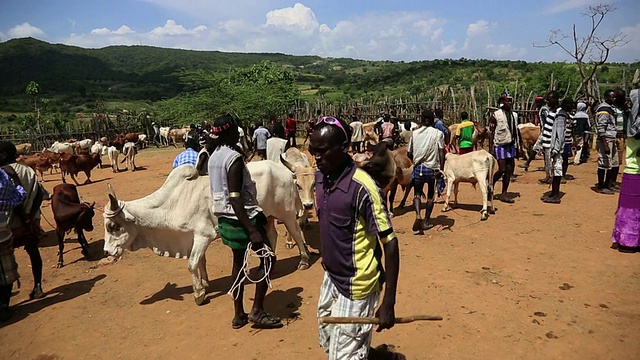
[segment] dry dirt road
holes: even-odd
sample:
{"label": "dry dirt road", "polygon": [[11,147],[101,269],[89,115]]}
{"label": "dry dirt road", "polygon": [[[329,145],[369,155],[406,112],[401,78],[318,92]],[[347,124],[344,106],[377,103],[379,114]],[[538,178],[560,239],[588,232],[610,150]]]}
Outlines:
{"label": "dry dirt road", "polygon": [[[510,191],[521,193],[514,206],[497,202],[498,211],[485,222],[479,222],[480,192],[464,184],[460,192],[462,207],[443,214],[439,203],[434,212],[436,226],[424,236],[414,236],[410,229],[414,215],[405,208],[392,220],[400,241],[401,263],[396,315],[429,314],[444,316],[444,321],[406,324],[374,335],[373,345],[390,344],[409,359],[640,359],[640,254],[622,254],[609,248],[618,196],[599,195],[589,190],[595,180],[595,166],[593,162],[568,170],[577,178],[561,188],[566,193],[560,205],[543,204],[539,199],[547,187],[537,184],[542,172],[521,173]],[[53,232],[40,243],[44,264],[44,300],[28,301],[28,294],[32,286],[29,261],[23,249],[16,252],[23,284],[11,301],[17,313],[9,322],[0,324],[0,347],[3,359],[302,359],[324,359],[317,342],[316,304],[323,269],[317,260],[307,271],[296,271],[297,250],[286,250],[280,239],[273,283],[266,300],[267,310],[285,318],[285,327],[279,330],[231,329],[232,301],[226,293],[230,286],[231,252],[217,240],[207,252],[211,288],[204,306],[196,306],[191,295],[191,284],[186,261],[160,257],[147,249],[125,254],[122,260],[110,266],[96,267],[103,245],[102,213],[96,212],[94,232],[87,234],[96,260],[84,261],[74,235],[66,237],[65,268],[55,269],[57,246]],[[100,210],[106,203],[107,182],[113,185],[120,199],[129,200],[144,196],[159,188],[170,171],[173,159],[179,149],[143,150],[136,161],[145,170],[113,174],[109,168],[94,170],[94,183],[78,188],[85,201],[95,201]],[[305,236],[312,247],[318,248],[318,226],[314,221]],[[45,185],[50,191],[59,181],[59,174],[46,176]],[[44,218],[52,222],[50,207],[43,208]],[[43,220],[45,231],[52,228]]]}

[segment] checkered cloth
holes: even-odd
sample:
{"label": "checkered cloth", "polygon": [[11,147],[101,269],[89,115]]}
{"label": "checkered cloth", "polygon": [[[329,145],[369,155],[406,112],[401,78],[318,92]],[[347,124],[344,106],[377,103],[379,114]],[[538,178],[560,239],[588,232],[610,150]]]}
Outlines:
{"label": "checkered cloth", "polygon": [[[373,328],[372,324],[319,324],[319,342],[329,359],[367,359],[371,341],[371,333]],[[373,317],[381,292],[377,291],[361,300],[350,300],[337,291],[328,274],[325,272],[324,279],[320,291],[317,314],[318,318],[331,316],[342,317]]]}
{"label": "checkered cloth", "polygon": [[11,239],[6,241],[0,242],[0,286],[9,285],[16,281],[20,278],[18,271],[18,265],[15,259],[13,245]]}
{"label": "checkered cloth", "polygon": [[197,152],[191,148],[187,148],[185,151],[177,155],[173,163],[173,167],[174,169],[179,166],[186,164],[190,164],[194,166],[196,165],[198,156],[198,152]]}
{"label": "checkered cloth", "polygon": [[500,145],[496,145],[494,146],[495,156],[497,160],[502,160],[511,158],[515,158],[516,154],[516,149],[515,145],[506,145],[502,146]]}

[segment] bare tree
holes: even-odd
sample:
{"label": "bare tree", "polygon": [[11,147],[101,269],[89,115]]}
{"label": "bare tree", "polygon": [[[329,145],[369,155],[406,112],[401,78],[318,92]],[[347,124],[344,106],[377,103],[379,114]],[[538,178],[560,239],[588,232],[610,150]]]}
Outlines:
{"label": "bare tree", "polygon": [[589,103],[598,100],[595,96],[593,87],[596,72],[599,66],[605,64],[612,49],[623,46],[628,42],[625,35],[621,33],[604,38],[600,37],[597,32],[605,17],[610,13],[616,10],[614,4],[601,4],[588,7],[586,12],[582,14],[591,19],[591,29],[586,36],[579,36],[574,23],[572,29],[572,34],[568,34],[559,29],[551,30],[550,35],[546,42],[540,44],[534,43],[533,46],[543,48],[558,46],[572,58],[576,63],[581,78],[581,82],[576,93],[581,92]]}

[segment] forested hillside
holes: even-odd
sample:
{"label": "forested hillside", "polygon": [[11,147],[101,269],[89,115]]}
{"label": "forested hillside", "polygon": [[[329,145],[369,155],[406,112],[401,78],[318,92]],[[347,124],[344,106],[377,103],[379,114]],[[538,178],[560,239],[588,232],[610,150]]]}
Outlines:
{"label": "forested hillside", "polygon": [[[321,96],[327,101],[340,101],[374,94],[398,97],[419,94],[427,89],[446,84],[461,87],[479,84],[512,89],[517,81],[528,90],[541,95],[548,87],[552,73],[559,89],[570,89],[569,93],[574,92],[580,80],[574,65],[565,63],[529,63],[522,61],[503,61],[452,59],[412,62],[368,61],[362,60],[322,58],[315,56],[295,56],[280,54],[254,54],[168,49],[143,46],[115,46],[99,49],[88,49],[44,42],[30,38],[6,41],[0,44],[0,110],[5,117],[10,113],[25,113],[31,111],[30,99],[25,93],[25,87],[31,80],[40,84],[40,96],[48,99],[52,111],[65,114],[91,110],[97,99],[120,105],[135,101],[148,105],[160,100],[166,100],[193,89],[187,84],[181,83],[179,72],[183,70],[201,70],[212,73],[228,74],[231,69],[247,67],[267,60],[287,68],[295,75],[295,83],[300,91],[299,97],[308,101]],[[627,82],[639,63],[631,64],[608,64],[598,69],[597,78],[600,84],[620,87],[623,83],[623,70],[626,69]]]}

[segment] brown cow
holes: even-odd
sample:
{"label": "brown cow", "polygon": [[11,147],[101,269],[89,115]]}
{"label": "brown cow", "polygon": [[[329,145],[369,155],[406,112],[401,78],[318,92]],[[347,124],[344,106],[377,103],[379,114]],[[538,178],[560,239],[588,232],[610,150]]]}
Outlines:
{"label": "brown cow", "polygon": [[16,161],[17,162],[27,166],[40,173],[40,182],[44,182],[44,177],[43,172],[47,170],[52,169],[52,164],[49,158],[40,154],[41,155],[25,156],[23,155],[18,157]]}
{"label": "brown cow", "polygon": [[130,132],[123,136],[123,138],[124,140],[135,144],[136,143],[139,141],[139,135],[144,134],[143,132]]}
{"label": "brown cow", "polygon": [[371,122],[369,123],[363,124],[362,130],[364,135],[364,148],[367,149],[367,145],[369,144],[374,145],[374,146],[378,144],[379,140],[379,136],[375,132],[374,128],[376,123],[375,122]]}
{"label": "brown cow", "polygon": [[76,186],[69,184],[59,184],[54,187],[51,203],[51,207],[56,225],[56,231],[59,248],[57,268],[63,267],[64,238],[66,233],[74,229],[78,236],[78,241],[82,248],[81,252],[87,261],[89,258],[89,254],[88,243],[82,230],[93,231],[92,219],[94,215],[94,208],[95,202],[91,204],[81,201],[78,194]]}
{"label": "brown cow", "polygon": [[[483,149],[484,147],[484,142],[489,139],[489,129],[480,125],[480,124],[474,121],[474,130],[472,139],[474,150],[477,150],[478,148]],[[458,146],[457,139],[458,139],[455,135],[457,128],[459,124],[455,123],[448,126],[449,133],[451,134],[450,138],[449,149],[454,150],[456,154],[458,151]]]}
{"label": "brown cow", "polygon": [[79,185],[75,177],[80,172],[84,172],[87,177],[85,184],[90,183],[91,170],[98,165],[102,163],[100,154],[95,154],[87,155],[83,154],[79,155],[73,154],[63,154],[60,159],[60,165],[62,178],[62,182],[66,184],[65,174],[68,173],[77,186]]}
{"label": "brown cow", "polygon": [[[540,127],[532,123],[525,123],[518,125],[522,141],[522,150],[523,157],[526,153],[527,161],[526,165],[529,165],[533,158],[529,159],[531,156],[535,157],[535,153],[532,149],[541,133]],[[528,166],[525,167],[525,169],[529,167]]]}
{"label": "brown cow", "polygon": [[402,147],[392,151],[388,149],[384,143],[380,143],[374,148],[373,155],[370,159],[362,162],[362,168],[375,180],[382,191],[386,202],[388,198],[388,208],[391,215],[393,214],[393,203],[398,184],[406,191],[400,204],[404,204],[408,195],[410,188],[411,173],[413,169],[413,164],[407,155],[407,147]]}

